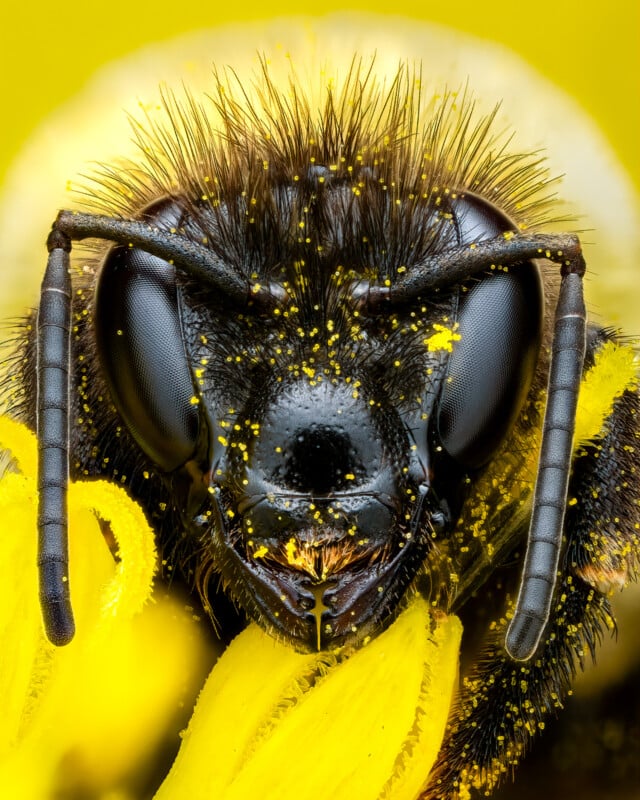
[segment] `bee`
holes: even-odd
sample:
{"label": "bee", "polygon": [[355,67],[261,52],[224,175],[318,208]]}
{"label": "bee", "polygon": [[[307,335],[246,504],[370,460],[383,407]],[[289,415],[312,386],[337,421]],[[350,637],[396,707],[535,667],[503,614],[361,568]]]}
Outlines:
{"label": "bee", "polygon": [[[156,531],[168,572],[180,571],[226,639],[248,618],[300,652],[360,646],[389,626],[415,591],[425,593],[435,609],[460,614],[464,624],[461,689],[424,798],[456,798],[469,783],[491,790],[513,767],[568,692],[577,667],[613,622],[608,593],[634,575],[637,566],[640,483],[633,456],[638,436],[638,394],[632,381],[613,400],[601,430],[576,451],[574,431],[580,384],[619,337],[588,323],[581,286],[586,267],[577,235],[548,232],[553,200],[549,178],[537,155],[513,153],[494,128],[494,115],[477,117],[470,96],[444,93],[425,108],[420,76],[403,66],[386,86],[357,58],[341,86],[330,83],[318,102],[295,77],[285,91],[272,80],[265,62],[254,94],[237,79],[216,74],[217,92],[206,101],[164,94],[166,122],[134,127],[142,155],[136,163],[99,170],[82,210],[60,212],[52,227],[38,313],[28,322],[16,359],[23,384],[11,411],[38,430],[40,592],[47,636],[61,646],[75,634],[66,537],[67,478],[106,476],[123,484],[142,505]],[[71,260],[72,245],[89,240],[89,256]]]}

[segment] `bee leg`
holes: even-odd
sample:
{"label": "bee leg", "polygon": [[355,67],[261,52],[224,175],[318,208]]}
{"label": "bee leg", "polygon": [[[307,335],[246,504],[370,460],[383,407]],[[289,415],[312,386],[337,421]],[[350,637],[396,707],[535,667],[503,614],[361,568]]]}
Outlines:
{"label": "bee leg", "polygon": [[561,600],[555,608],[547,632],[547,638],[535,658],[527,662],[514,662],[504,650],[504,625],[500,625],[484,648],[480,662],[463,681],[460,695],[451,713],[442,747],[421,800],[453,800],[466,795],[462,788],[476,787],[489,792],[506,777],[510,775],[528,749],[534,736],[544,728],[546,720],[561,709],[579,664],[583,662],[585,652],[593,652],[596,644],[613,622],[608,599],[579,579],[567,574],[558,584]]}
{"label": "bee leg", "polygon": [[[612,414],[608,417],[606,435],[585,446],[574,461],[567,513],[566,531],[569,532],[566,557],[566,568],[602,594],[623,588],[634,576],[639,564],[633,554],[638,552],[640,547],[640,530],[638,524],[640,505],[640,466],[637,461],[640,448],[640,397],[637,391],[628,390],[615,402]],[[606,342],[616,339],[610,332],[600,329],[592,329],[592,353]]]}
{"label": "bee leg", "polygon": [[[639,564],[633,554],[638,552],[640,536],[637,523],[640,500],[640,467],[636,466],[640,435],[640,396],[629,389],[618,398],[607,421],[604,435],[580,451],[573,463],[564,531],[567,542],[562,556],[557,592],[541,645],[534,658],[526,662],[513,662],[503,646],[505,619],[490,628],[476,665],[464,679],[457,702],[452,711],[441,751],[422,798],[426,800],[453,800],[459,797],[461,787],[477,786],[489,791],[512,772],[547,719],[561,709],[577,670],[594,654],[602,637],[616,628],[609,600],[610,590],[631,580]],[[588,336],[587,369],[601,344],[613,338],[610,333],[591,328]]]}

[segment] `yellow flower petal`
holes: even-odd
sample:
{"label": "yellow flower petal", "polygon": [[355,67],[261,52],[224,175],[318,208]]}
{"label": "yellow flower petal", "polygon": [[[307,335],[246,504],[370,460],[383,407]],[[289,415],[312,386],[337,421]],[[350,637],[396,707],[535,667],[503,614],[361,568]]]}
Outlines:
{"label": "yellow flower petal", "polygon": [[[190,686],[202,679],[203,641],[192,619],[173,601],[165,598],[149,603],[156,564],[154,537],[139,507],[118,487],[100,481],[69,486],[71,592],[77,627],[75,639],[64,648],[55,648],[44,638],[39,607],[36,562],[35,438],[24,426],[0,417],[0,444],[9,449],[24,474],[7,472],[0,482],[0,517],[8,534],[0,538],[0,633],[4,650],[0,662],[0,690],[5,704],[0,732],[0,783],[2,794],[15,800],[47,800],[69,791],[97,796],[102,792],[125,798],[127,793],[119,786],[147,771],[163,746],[168,727],[179,717],[181,702],[190,702]],[[97,517],[108,522],[117,544],[119,558],[116,562],[105,543]]]}
{"label": "yellow flower petal", "polygon": [[259,796],[265,800],[370,799],[415,800],[438,753],[456,681],[461,625],[455,617],[433,619],[428,603],[417,597],[399,619],[384,633],[349,657],[328,653],[301,655],[274,641],[255,626],[250,626],[227,649],[214,669],[202,693],[176,762],[155,799],[236,800]]}
{"label": "yellow flower petal", "polygon": [[132,616],[139,612],[150,597],[153,579],[155,574],[157,556],[153,534],[140,507],[131,501],[121,488],[106,481],[95,481],[71,484],[69,488],[69,506],[77,512],[99,513],[100,518],[108,522],[118,547],[119,558],[113,579],[103,593],[101,614]]}

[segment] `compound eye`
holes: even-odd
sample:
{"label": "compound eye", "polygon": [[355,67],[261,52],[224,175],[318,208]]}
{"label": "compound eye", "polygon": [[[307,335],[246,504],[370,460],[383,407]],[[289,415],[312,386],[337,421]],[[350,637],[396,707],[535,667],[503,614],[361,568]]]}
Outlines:
{"label": "compound eye", "polygon": [[[195,390],[183,336],[174,266],[139,249],[114,246],[108,253],[102,266],[96,290],[95,323],[97,347],[104,374],[114,402],[133,437],[145,453],[165,471],[172,471],[192,457],[198,442],[200,423],[198,405],[193,403]],[[183,212],[172,199],[163,199],[146,210],[145,218],[168,230],[179,226]]]}
{"label": "compound eye", "polygon": [[[530,261],[484,276],[461,294],[458,318],[460,339],[450,357],[438,409],[437,428],[440,440],[447,453],[466,468],[478,468],[490,459],[514,423],[530,388],[538,356],[542,333],[543,299],[541,279],[537,263]],[[505,214],[485,200],[467,193],[452,203],[459,244],[467,244],[496,237],[507,231],[515,230],[515,225]]]}

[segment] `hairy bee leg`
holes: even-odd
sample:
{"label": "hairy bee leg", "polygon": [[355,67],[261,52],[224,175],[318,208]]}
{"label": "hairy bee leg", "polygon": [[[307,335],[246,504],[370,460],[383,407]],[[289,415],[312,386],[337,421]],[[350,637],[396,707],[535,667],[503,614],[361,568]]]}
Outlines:
{"label": "hairy bee leg", "polygon": [[583,581],[567,574],[559,584],[560,601],[554,609],[539,656],[527,662],[516,662],[507,653],[503,645],[504,627],[499,627],[481,653],[481,659],[471,673],[465,677],[460,696],[451,712],[442,747],[421,800],[457,800],[469,796],[465,791],[474,786],[488,795],[501,782],[508,779],[550,717],[555,717],[562,708],[578,668],[614,623],[608,599]]}
{"label": "hairy bee leg", "polygon": [[[629,581],[635,579],[639,564],[636,554],[640,545],[640,531],[636,522],[640,505],[640,467],[637,456],[640,445],[640,393],[628,389],[615,402],[612,413],[608,418],[606,435],[584,447],[580,456],[574,461],[565,528],[570,533],[565,560],[570,570],[596,589],[605,594],[624,587]],[[615,341],[615,337],[608,331],[592,330],[593,350],[608,341]]]}
{"label": "hairy bee leg", "polygon": [[[542,644],[535,658],[527,662],[513,662],[502,646],[503,627],[490,635],[480,661],[465,681],[449,722],[447,735],[422,800],[455,800],[461,783],[475,783],[490,789],[511,772],[528,748],[534,735],[544,726],[545,718],[560,711],[576,671],[588,656],[594,657],[598,641],[615,627],[608,596],[612,588],[635,578],[638,567],[637,552],[640,535],[635,522],[640,504],[640,468],[636,464],[640,437],[640,394],[627,390],[615,403],[607,420],[606,433],[587,447],[574,459],[568,492],[572,502],[567,506],[564,528],[568,543],[562,555],[561,580]],[[586,361],[590,365],[601,344],[614,338],[609,333],[591,328],[588,338]]]}
{"label": "hairy bee leg", "polygon": [[54,229],[48,239],[49,256],[43,281],[37,323],[37,419],[38,445],[38,528],[39,532],[38,561],[41,604],[46,634],[55,645],[66,645],[73,637],[75,628],[71,606],[68,576],[67,489],[69,474],[69,397],[71,290],[69,270],[71,245],[68,237]]}
{"label": "hairy bee leg", "polygon": [[548,621],[556,583],[567,497],[577,403],[586,350],[586,317],[581,274],[563,274],[557,306],[540,455],[524,569],[515,611],[506,635],[506,648],[513,659],[525,662],[534,655]]}

